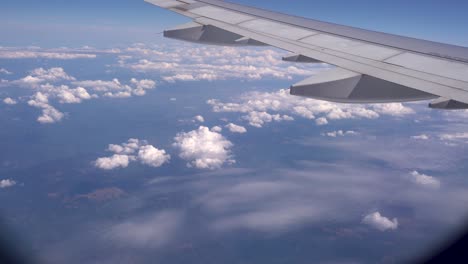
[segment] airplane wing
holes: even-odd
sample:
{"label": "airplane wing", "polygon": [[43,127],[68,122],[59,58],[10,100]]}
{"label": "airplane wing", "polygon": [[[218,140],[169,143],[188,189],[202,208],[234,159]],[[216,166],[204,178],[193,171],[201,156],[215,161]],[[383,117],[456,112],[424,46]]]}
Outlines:
{"label": "airplane wing", "polygon": [[282,60],[299,63],[327,63],[337,67],[318,75],[313,76],[291,86],[291,94],[336,102],[351,103],[379,103],[412,101],[434,99],[429,106],[433,108],[446,109],[468,109],[468,48],[372,31],[297,17],[218,0],[144,0],[150,3],[175,12],[193,19],[193,22],[165,31],[164,37],[206,44],[242,46],[272,46],[291,52],[291,55]]}

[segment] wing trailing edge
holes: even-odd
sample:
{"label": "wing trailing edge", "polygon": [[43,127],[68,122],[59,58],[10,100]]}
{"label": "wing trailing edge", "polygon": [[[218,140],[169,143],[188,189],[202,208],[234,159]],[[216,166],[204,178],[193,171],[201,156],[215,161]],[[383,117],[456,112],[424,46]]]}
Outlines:
{"label": "wing trailing edge", "polygon": [[377,103],[400,102],[424,100],[437,98],[434,95],[400,85],[370,76],[354,72],[340,68],[334,68],[320,73],[291,86],[290,91],[291,94],[301,96],[330,101],[344,103]]}

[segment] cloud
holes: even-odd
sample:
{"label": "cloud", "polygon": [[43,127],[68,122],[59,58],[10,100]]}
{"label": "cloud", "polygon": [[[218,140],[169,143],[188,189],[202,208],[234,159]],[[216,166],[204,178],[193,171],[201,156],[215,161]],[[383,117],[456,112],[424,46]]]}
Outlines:
{"label": "cloud", "polygon": [[77,53],[59,52],[34,51],[30,50],[6,50],[0,49],[0,59],[35,59],[39,58],[48,59],[67,60],[78,59],[93,59],[97,57],[96,54]]}
{"label": "cloud", "polygon": [[291,121],[295,119],[287,115],[274,114],[270,114],[266,112],[260,112],[254,111],[252,112],[251,112],[247,115],[243,117],[243,119],[248,121],[250,125],[256,127],[261,128],[265,123],[269,123],[274,121],[276,122],[287,121]]}
{"label": "cloud", "polygon": [[[6,82],[7,83],[29,88],[34,89],[36,93],[29,102],[29,105],[43,109],[43,115],[37,119],[42,123],[54,123],[60,121],[65,116],[61,112],[51,105],[49,101],[57,100],[60,104],[78,104],[86,100],[97,98],[101,96],[112,98],[125,98],[134,96],[141,96],[145,95],[147,91],[156,87],[156,82],[152,80],[146,79],[139,80],[132,78],[128,84],[122,84],[117,78],[110,81],[96,80],[88,80],[78,81],[72,76],[66,73],[63,68],[56,67],[48,69],[38,68],[31,71],[29,75],[16,81]],[[37,96],[41,96],[48,99],[44,101],[37,100]],[[70,89],[70,84],[77,87]],[[57,82],[62,85],[56,85]]]}
{"label": "cloud", "polygon": [[196,116],[195,116],[193,120],[195,121],[193,122],[197,122],[201,123],[205,122],[205,120],[203,116],[199,115],[198,115]]}
{"label": "cloud", "polygon": [[381,215],[380,212],[375,212],[365,216],[362,221],[364,223],[372,227],[381,231],[394,230],[398,229],[398,221],[396,217],[392,220],[388,219],[388,218]]}
{"label": "cloud", "polygon": [[224,130],[219,126],[215,126],[211,128],[211,131],[219,133],[220,133]]}
{"label": "cloud", "polygon": [[129,84],[123,84],[116,78],[109,81],[99,80],[90,80],[76,81],[72,83],[77,86],[84,87],[93,90],[94,92],[101,93],[103,96],[113,98],[127,98],[133,96],[131,95],[141,96],[145,95],[147,91],[156,88],[156,82],[148,79],[138,80],[134,78],[131,79]]}
{"label": "cloud", "polygon": [[58,90],[56,95],[59,100],[60,103],[81,103],[83,99],[84,100],[88,100],[92,98],[92,97],[85,88],[81,87],[79,87],[74,89],[70,89],[66,86],[62,86],[62,89]]}
{"label": "cloud", "polygon": [[430,139],[428,135],[424,134],[422,134],[417,136],[413,136],[410,138],[417,140],[428,140]]}
{"label": "cloud", "polygon": [[162,247],[174,239],[174,237],[177,233],[183,221],[183,214],[180,212],[167,210],[155,214],[126,221],[122,223],[112,226],[106,236],[111,239],[126,245],[130,245],[139,247],[156,248]]}
{"label": "cloud", "polygon": [[218,133],[213,131],[206,127],[201,126],[196,130],[184,133],[184,132],[178,134],[174,139],[175,141],[173,146],[180,150],[179,156],[183,159],[189,161],[186,166],[202,169],[208,169],[212,170],[221,168],[222,165],[226,163],[233,163],[236,161],[232,159],[230,150],[233,144]]}
{"label": "cloud", "polygon": [[153,167],[159,167],[170,161],[171,156],[167,154],[165,150],[160,150],[153,146],[148,144],[146,141],[132,138],[126,142],[119,145],[115,144],[110,144],[107,150],[114,153],[114,155],[107,157],[102,157],[97,159],[93,164],[98,168],[106,170],[111,170],[119,168],[124,168],[128,167],[129,163],[133,161],[138,161],[142,164],[147,165]]}
{"label": "cloud", "polygon": [[146,94],[146,90],[150,90],[155,88],[156,86],[156,82],[152,80],[147,79],[139,80],[132,78],[130,82],[135,86],[134,90],[132,91],[133,93],[134,94],[138,96],[142,96]]}
{"label": "cloud", "polygon": [[213,47],[207,46],[201,47],[189,46],[182,44],[175,44],[170,47],[166,46],[157,46],[149,47],[145,45],[139,45],[126,49],[127,55],[119,59],[119,66],[139,72],[156,72],[164,74],[162,78],[166,82],[189,81],[207,81],[237,79],[249,80],[270,79],[282,79],[289,80],[296,76],[308,76],[316,73],[319,69],[329,67],[324,64],[314,65],[293,65],[280,59],[287,53],[271,49],[237,49],[230,47]]}
{"label": "cloud", "polygon": [[112,170],[118,168],[124,168],[128,167],[130,161],[130,157],[127,155],[114,154],[114,155],[110,157],[106,157],[98,158],[95,162],[95,166],[98,168],[105,170]]}
{"label": "cloud", "polygon": [[165,150],[160,150],[150,145],[148,145],[140,147],[138,154],[138,158],[141,162],[142,163],[148,165],[152,167],[159,167],[161,166],[170,160],[170,155],[166,154]]}
{"label": "cloud", "polygon": [[468,140],[468,133],[463,132],[461,133],[443,134],[439,136],[440,140],[445,141],[463,142],[466,142],[464,141]]}
{"label": "cloud", "polygon": [[436,189],[440,188],[441,183],[440,182],[437,178],[423,174],[422,174],[417,171],[412,171],[410,174],[410,179],[415,183],[422,186]]}
{"label": "cloud", "polygon": [[324,117],[319,117],[321,118],[316,119],[315,123],[319,126],[327,125],[328,124],[328,120]]}
{"label": "cloud", "polygon": [[0,188],[8,188],[13,186],[16,185],[16,182],[10,179],[2,179],[4,180],[0,180]]}
{"label": "cloud", "polygon": [[0,73],[3,74],[10,75],[13,73],[4,68],[0,68]]}
{"label": "cloud", "polygon": [[346,136],[349,135],[355,135],[358,133],[354,131],[347,131],[339,130],[337,131],[328,132],[323,134],[322,135],[322,136],[333,137],[333,138]]}
{"label": "cloud", "polygon": [[224,127],[228,128],[232,133],[238,133],[242,134],[247,132],[247,129],[245,127],[241,126],[231,123],[230,123]]}
{"label": "cloud", "polygon": [[373,105],[374,110],[379,113],[392,116],[396,116],[400,117],[408,115],[413,114],[415,113],[413,109],[406,107],[400,103],[388,103],[384,104],[377,104]]}
{"label": "cloud", "polygon": [[399,117],[412,114],[413,110],[399,103],[394,104],[372,105],[341,104],[290,95],[288,89],[282,89],[275,92],[248,92],[243,94],[234,102],[229,102],[225,103],[215,99],[208,100],[207,103],[212,106],[213,112],[229,112],[244,113],[243,119],[247,120],[253,126],[260,127],[265,123],[273,121],[283,121],[292,120],[293,116],[297,116],[308,119],[316,119],[317,125],[327,125],[329,120],[353,119],[363,118],[370,119],[375,119],[383,115],[397,116]]}
{"label": "cloud", "polygon": [[65,115],[52,106],[50,104],[49,106],[48,96],[40,92],[37,92],[28,103],[31,106],[42,109],[42,115],[37,118],[37,122],[44,124],[49,124],[61,121],[64,117]]}
{"label": "cloud", "polygon": [[9,97],[8,97],[4,99],[3,102],[8,105],[13,105],[17,104],[17,101]]}
{"label": "cloud", "polygon": [[37,68],[31,71],[29,75],[19,80],[11,82],[14,84],[18,84],[32,88],[36,88],[39,84],[47,82],[72,81],[76,79],[68,74],[63,70],[65,69],[58,67],[47,69],[41,68]]}

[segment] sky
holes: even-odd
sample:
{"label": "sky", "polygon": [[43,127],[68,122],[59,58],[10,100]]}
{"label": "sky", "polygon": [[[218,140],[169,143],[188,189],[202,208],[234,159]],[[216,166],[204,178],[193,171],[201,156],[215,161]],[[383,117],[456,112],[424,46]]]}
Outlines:
{"label": "sky", "polygon": [[[158,10],[149,4],[139,0],[97,1],[57,1],[47,0],[43,1],[23,0],[18,1],[4,0],[0,12],[0,33],[8,38],[2,39],[3,45],[37,45],[47,47],[58,45],[75,46],[85,41],[89,45],[107,47],[111,45],[130,44],[131,40],[138,42],[154,41],[154,34],[178,24],[188,21],[187,19],[169,12]],[[332,0],[304,1],[239,1],[237,2],[297,15],[342,24],[398,34],[467,46],[468,38],[463,32],[464,28],[468,21],[464,11],[468,8],[468,4],[462,1],[403,1],[379,2],[367,0],[347,1]]]}
{"label": "sky", "polygon": [[[0,39],[0,124],[0,210],[3,238],[20,247],[18,251],[35,263],[319,263],[402,263],[429,254],[459,231],[466,222],[468,197],[468,132],[467,111],[441,111],[429,109],[426,102],[379,104],[340,104],[292,96],[288,92],[289,85],[333,68],[325,64],[299,64],[281,61],[287,52],[270,47],[257,48],[208,46],[165,39],[157,32],[188,20],[140,1],[5,1],[0,12],[0,33],[9,37]],[[463,3],[451,4],[447,1],[426,1],[424,5],[401,1],[386,4],[373,1],[355,1],[344,4],[337,1],[297,1],[290,3],[255,1],[256,6],[329,21],[463,45],[467,44]]]}

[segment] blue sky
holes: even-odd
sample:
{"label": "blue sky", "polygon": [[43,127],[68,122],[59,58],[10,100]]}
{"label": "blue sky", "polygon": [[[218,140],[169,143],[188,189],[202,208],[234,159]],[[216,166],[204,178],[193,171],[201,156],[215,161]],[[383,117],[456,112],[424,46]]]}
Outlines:
{"label": "blue sky", "polygon": [[[9,38],[2,38],[0,45],[35,45],[48,46],[61,45],[76,46],[81,45],[80,40],[89,45],[96,45],[104,47],[129,43],[131,38],[136,42],[145,42],[154,40],[154,34],[174,25],[187,21],[185,18],[156,8],[140,0],[100,1],[41,1],[23,0],[19,1],[7,0],[2,2],[2,8],[0,12],[0,33]],[[376,30],[467,46],[468,38],[464,31],[468,20],[464,11],[468,8],[468,4],[462,1],[403,1],[379,2],[366,0],[348,1],[331,0],[307,1],[238,1],[238,3],[251,4],[260,7],[311,18]]]}
{"label": "blue sky", "polygon": [[[0,20],[0,45],[0,201],[0,213],[13,242],[22,246],[26,255],[43,263],[233,263],[399,263],[426,254],[466,222],[468,198],[468,111],[441,111],[429,109],[426,102],[382,104],[339,104],[289,95],[287,86],[331,68],[324,64],[300,64],[281,61],[287,52],[272,48],[206,46],[166,39],[155,33],[188,20],[140,1],[87,1],[8,1],[1,4]],[[255,1],[257,6],[349,25],[466,45],[464,4],[438,1],[415,2],[335,1]]]}

